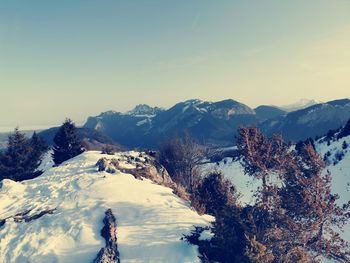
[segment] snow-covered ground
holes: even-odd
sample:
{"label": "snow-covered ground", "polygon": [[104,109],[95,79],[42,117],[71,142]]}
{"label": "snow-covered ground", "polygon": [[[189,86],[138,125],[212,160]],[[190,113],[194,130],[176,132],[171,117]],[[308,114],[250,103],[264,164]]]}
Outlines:
{"label": "snow-covered ground", "polygon": [[[117,227],[118,247],[122,262],[199,262],[197,248],[179,239],[192,230],[194,225],[199,226],[208,225],[213,218],[209,216],[200,216],[189,208],[189,204],[173,194],[171,189],[157,185],[148,180],[137,180],[131,175],[122,173],[110,174],[103,172],[97,172],[95,164],[100,157],[112,158],[108,155],[103,155],[97,152],[87,152],[57,167],[48,169],[43,175],[37,178],[20,183],[9,180],[4,180],[0,192],[0,219],[11,217],[16,214],[31,210],[30,215],[34,215],[48,209],[57,209],[53,214],[48,214],[29,222],[16,223],[12,217],[0,228],[0,261],[4,263],[22,263],[91,262],[96,256],[98,252],[105,244],[104,240],[100,235],[104,213],[110,207],[117,219]],[[126,154],[136,155],[135,151]]]}
{"label": "snow-covered ground", "polygon": [[258,180],[255,180],[251,177],[245,174],[244,170],[239,161],[235,161],[231,158],[226,158],[222,161],[217,163],[213,163],[205,164],[201,169],[204,173],[208,173],[213,170],[220,171],[224,174],[226,178],[230,180],[235,186],[237,190],[241,195],[239,200],[244,204],[249,204],[254,202],[254,198],[253,194],[261,184]]}
{"label": "snow-covered ground", "polygon": [[[334,141],[329,145],[326,144],[328,142],[316,143],[316,148],[319,153],[323,156],[328,152],[331,154],[328,158],[330,162],[327,169],[332,176],[332,187],[333,193],[338,194],[340,198],[338,202],[340,204],[344,204],[350,200],[350,136],[339,139],[338,141]],[[343,238],[350,242],[350,223],[348,223],[341,234]],[[344,152],[344,157],[338,162],[334,163],[335,156],[340,152]],[[344,141],[349,145],[347,149],[342,149],[342,145]]]}

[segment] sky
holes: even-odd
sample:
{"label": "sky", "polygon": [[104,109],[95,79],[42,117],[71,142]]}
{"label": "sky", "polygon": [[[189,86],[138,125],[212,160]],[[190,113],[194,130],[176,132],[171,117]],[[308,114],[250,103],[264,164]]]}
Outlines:
{"label": "sky", "polygon": [[231,98],[253,107],[263,104],[284,105],[306,98],[322,101],[350,97],[350,0],[344,0],[252,0],[248,1],[238,0],[71,0],[50,1],[43,0],[0,0],[0,127],[41,127],[59,124],[68,116],[78,123],[83,123],[87,117],[107,110],[126,111],[141,103],[167,108],[180,101],[195,98],[212,101]]}

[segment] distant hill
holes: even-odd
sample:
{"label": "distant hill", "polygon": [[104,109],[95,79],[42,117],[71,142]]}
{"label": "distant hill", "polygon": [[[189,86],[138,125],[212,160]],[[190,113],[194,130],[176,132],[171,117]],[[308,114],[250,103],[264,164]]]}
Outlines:
{"label": "distant hill", "polygon": [[303,140],[307,138],[325,134],[331,129],[336,129],[345,124],[350,117],[350,99],[342,99],[340,100],[336,100],[324,103],[317,104],[303,109],[288,113],[287,115],[274,118],[268,120],[259,125],[264,132],[270,135],[274,133],[281,133],[287,140]]}
{"label": "distant hill", "polygon": [[274,118],[285,115],[287,112],[275,106],[263,105],[262,106],[258,106],[258,107],[254,109],[258,118],[261,120],[265,120],[269,119]]}
{"label": "distant hill", "polygon": [[311,99],[302,99],[294,103],[287,105],[285,105],[278,108],[280,108],[285,111],[290,112],[302,109],[318,104],[322,103],[322,102]]}

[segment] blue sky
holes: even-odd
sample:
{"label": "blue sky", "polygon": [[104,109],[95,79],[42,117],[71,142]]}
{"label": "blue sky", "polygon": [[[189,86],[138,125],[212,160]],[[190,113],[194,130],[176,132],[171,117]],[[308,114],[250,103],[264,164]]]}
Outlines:
{"label": "blue sky", "polygon": [[274,104],[281,105],[291,103],[301,98],[310,98],[323,101],[350,96],[350,0],[289,0],[284,1],[186,0],[113,0],[73,0],[48,1],[44,0],[0,0],[0,126],[50,125],[59,123],[66,117],[70,117],[80,123],[88,116],[110,109],[124,111],[139,103],[168,107],[181,100],[196,98],[213,101],[228,98],[232,98],[252,106],[263,104]]}

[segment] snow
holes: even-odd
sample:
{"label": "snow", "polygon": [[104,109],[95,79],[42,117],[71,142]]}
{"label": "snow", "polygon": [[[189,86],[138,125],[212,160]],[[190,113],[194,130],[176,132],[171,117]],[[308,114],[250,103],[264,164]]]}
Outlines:
{"label": "snow", "polygon": [[203,231],[202,231],[200,236],[199,236],[198,240],[204,241],[205,240],[210,240],[212,239],[214,235],[211,230],[205,230]]}
{"label": "snow", "polygon": [[162,109],[157,107],[151,107],[148,105],[144,104],[140,104],[136,106],[135,107],[135,108],[122,114],[127,115],[128,115],[141,118],[146,118],[151,119],[156,116],[159,111],[162,111]]}
{"label": "snow", "polygon": [[254,193],[261,184],[259,181],[245,174],[243,168],[239,162],[231,159],[233,158],[225,158],[224,160],[218,163],[211,163],[203,165],[202,170],[207,173],[214,170],[221,171],[225,176],[228,179],[233,183],[237,190],[241,195],[239,201],[243,204],[250,204],[254,202]]}
{"label": "snow", "polygon": [[190,106],[191,105],[187,105],[182,109],[182,113],[184,113],[186,110],[187,112],[187,110]]}
{"label": "snow", "polygon": [[290,112],[302,109],[309,107],[313,105],[322,103],[323,102],[314,100],[310,99],[307,99],[303,98],[296,102],[288,105],[281,106],[279,107],[289,112]]}
{"label": "snow", "polygon": [[[189,109],[191,107],[195,109],[197,111],[201,113],[205,113],[209,111],[207,110],[209,109],[205,108],[209,106],[206,106],[204,101],[197,99],[191,99],[193,100],[188,100],[184,102],[185,106],[183,107],[182,112],[183,113]],[[212,104],[212,102],[206,102],[208,105]]]}
{"label": "snow", "polygon": [[51,150],[49,151],[45,154],[39,167],[38,166],[38,170],[45,171],[46,171],[52,167],[53,167],[54,163],[52,159],[52,155],[53,151]]}
{"label": "snow", "polygon": [[[350,199],[350,145],[346,151],[342,149],[342,145],[345,140],[349,146],[350,144],[350,136],[346,137],[341,139],[337,141],[333,141],[328,147],[327,142],[320,142],[316,144],[317,151],[323,156],[329,151],[332,154],[329,158],[331,162],[326,169],[331,173],[332,177],[332,186],[333,192],[339,194],[340,198],[339,202],[344,203]],[[344,151],[344,158],[340,161],[334,165],[333,163],[335,154],[340,151]]]}
{"label": "snow", "polygon": [[[345,153],[344,158],[336,164],[331,163],[326,169],[331,173],[332,177],[332,187],[333,193],[337,194],[341,197],[338,201],[339,204],[343,204],[349,201],[350,197],[350,146],[345,150],[342,149],[342,145],[345,140],[349,146],[350,144],[350,135],[337,141],[333,141],[328,147],[327,142],[320,142],[316,144],[317,151],[323,156],[328,150],[331,154],[330,159],[334,158],[334,156],[337,152],[342,151]],[[346,240],[350,242],[350,222],[344,228],[344,232],[341,233],[341,236]]]}
{"label": "snow", "polygon": [[148,119],[143,119],[145,120],[138,121],[136,124],[136,126],[141,126],[150,122],[150,120]]}
{"label": "snow", "polygon": [[120,159],[123,166],[127,166],[125,156],[138,156],[137,152],[116,153],[116,156],[104,155],[97,152],[86,152],[64,163],[58,167],[51,168],[38,178],[22,182],[14,182],[10,180],[4,180],[0,192],[0,219],[13,216],[18,213],[30,210],[29,216],[48,209],[57,209],[54,213],[45,215],[38,219],[28,222],[17,223],[12,218],[7,220],[4,226],[0,227],[0,255],[4,263],[21,262],[50,263],[91,262],[105,244],[100,232],[105,211],[110,207],[117,219],[117,228],[118,246],[122,262],[199,262],[197,248],[179,239],[185,234],[190,233],[194,226],[207,226],[214,219],[209,216],[200,216],[194,211],[190,209],[188,203],[173,194],[171,189],[155,184],[148,180],[137,180],[131,175],[119,172],[112,174],[97,171],[95,164],[101,157]]}

